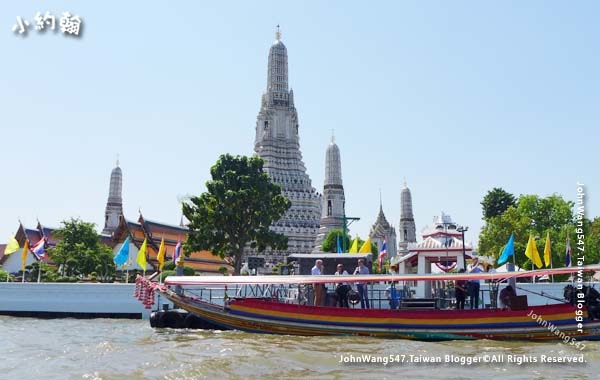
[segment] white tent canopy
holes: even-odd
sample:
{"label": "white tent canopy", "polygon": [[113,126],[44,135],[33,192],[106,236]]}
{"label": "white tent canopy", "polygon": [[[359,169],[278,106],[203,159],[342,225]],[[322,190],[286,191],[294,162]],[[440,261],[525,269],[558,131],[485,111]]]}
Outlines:
{"label": "white tent canopy", "polygon": [[[496,273],[497,272],[503,273],[508,272],[508,267],[507,269],[508,263],[505,263],[505,264],[495,269]],[[514,271],[524,271],[523,269],[515,265],[515,267]]]}

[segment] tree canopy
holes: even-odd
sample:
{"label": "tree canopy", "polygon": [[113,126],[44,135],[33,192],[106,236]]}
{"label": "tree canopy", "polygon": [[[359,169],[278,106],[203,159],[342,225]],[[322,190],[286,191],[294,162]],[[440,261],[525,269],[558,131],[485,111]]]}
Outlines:
{"label": "tree canopy", "polygon": [[[339,235],[340,247],[343,247],[343,229],[332,229],[327,235],[322,244],[322,251],[325,252],[337,253],[337,245],[338,237]],[[346,250],[350,249],[351,242],[350,238],[347,233],[345,237],[346,243]]]}
{"label": "tree canopy", "polygon": [[481,203],[483,210],[483,219],[486,220],[500,215],[510,207],[515,205],[516,203],[515,197],[501,188],[492,188],[484,197]]}
{"label": "tree canopy", "polygon": [[[574,202],[564,200],[560,195],[553,195],[543,198],[536,195],[521,195],[514,205],[509,206],[505,211],[498,215],[488,218],[480,233],[479,240],[479,253],[488,256],[498,258],[511,234],[514,233],[515,251],[515,258],[516,264],[527,269],[532,269],[532,263],[524,254],[530,233],[537,238],[536,243],[539,252],[542,259],[548,231],[550,235],[552,263],[554,267],[565,267],[566,243],[567,234],[571,242],[572,256],[576,258],[578,243],[576,228],[579,227],[573,210]],[[585,236],[582,242],[585,247],[586,263],[598,263],[598,249],[600,245],[600,217],[593,221],[583,218],[581,227]]]}
{"label": "tree canopy", "polygon": [[268,247],[277,250],[287,249],[287,237],[269,229],[272,223],[280,219],[291,206],[291,202],[281,194],[281,188],[272,182],[263,169],[263,160],[258,157],[234,156],[226,154],[221,156],[210,171],[212,179],[206,182],[207,191],[183,203],[183,214],[188,219],[189,233],[185,246],[185,251],[207,250],[223,258],[228,257],[233,260],[235,275],[240,273],[244,247],[248,246],[262,253]]}
{"label": "tree canopy", "polygon": [[112,261],[112,248],[100,243],[99,237],[95,230],[93,223],[85,222],[75,218],[61,222],[63,227],[53,233],[59,241],[57,245],[49,249],[49,254],[52,260],[58,267],[62,267],[62,275],[73,276],[86,276],[93,272],[98,272],[103,280],[107,280],[112,277],[115,271],[114,263]]}

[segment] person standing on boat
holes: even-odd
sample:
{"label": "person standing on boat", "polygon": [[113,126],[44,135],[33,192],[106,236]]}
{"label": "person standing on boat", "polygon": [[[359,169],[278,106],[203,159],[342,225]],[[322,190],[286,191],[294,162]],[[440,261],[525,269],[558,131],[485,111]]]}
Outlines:
{"label": "person standing on boat", "polygon": [[[480,280],[478,279],[476,280],[470,280],[468,283],[468,291],[470,298],[470,309],[478,309],[479,307]],[[470,273],[482,273],[482,269],[479,265],[478,258],[474,256],[471,268]]]}
{"label": "person standing on boat", "polygon": [[[361,302],[361,308],[365,308],[369,309],[370,307],[368,295],[368,287],[367,283],[357,283],[357,290],[359,294]],[[358,260],[358,268],[357,266],[354,272],[354,275],[366,275],[370,274],[368,267],[365,266],[365,260],[362,258]]]}
{"label": "person standing on boat", "polygon": [[511,303],[511,299],[516,296],[516,294],[512,286],[508,285],[501,291],[499,296],[503,309],[510,309]]}
{"label": "person standing on boat", "polygon": [[[456,280],[454,286],[455,290],[456,306],[457,309],[464,309],[467,292],[467,281],[465,280]],[[465,273],[465,269],[461,268],[458,273]]]}
{"label": "person standing on boat", "polygon": [[[314,306],[323,306],[324,304],[326,294],[325,285],[321,283],[313,283],[314,295]],[[315,260],[315,265],[311,271],[311,275],[318,276],[323,275],[323,263],[321,259]]]}
{"label": "person standing on boat", "polygon": [[[348,297],[348,293],[350,290],[350,286],[345,282],[341,283],[338,283],[336,287],[336,292],[338,299],[338,306],[341,307],[349,308]],[[335,273],[336,276],[349,276],[348,272],[343,268],[343,264],[337,264],[337,270]]]}

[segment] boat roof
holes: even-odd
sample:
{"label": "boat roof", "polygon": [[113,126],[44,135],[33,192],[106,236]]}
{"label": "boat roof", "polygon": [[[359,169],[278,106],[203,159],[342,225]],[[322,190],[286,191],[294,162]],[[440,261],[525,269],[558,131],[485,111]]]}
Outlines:
{"label": "boat roof", "polygon": [[498,273],[498,272],[465,273],[411,274],[386,274],[347,276],[324,275],[319,276],[301,275],[281,276],[277,275],[259,276],[168,276],[163,283],[167,285],[262,285],[269,284],[273,285],[286,284],[308,284],[350,282],[356,283],[379,282],[420,281],[427,280],[431,281],[464,280],[498,280],[510,278],[519,278],[557,274],[568,274],[581,271],[583,272],[600,271],[600,264],[579,267],[570,267],[513,272]]}

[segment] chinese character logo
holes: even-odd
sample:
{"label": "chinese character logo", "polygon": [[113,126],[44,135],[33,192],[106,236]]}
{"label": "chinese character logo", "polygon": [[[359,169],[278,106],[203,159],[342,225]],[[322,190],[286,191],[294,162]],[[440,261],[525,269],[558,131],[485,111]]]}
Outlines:
{"label": "chinese character logo", "polygon": [[60,20],[60,27],[62,32],[66,34],[79,35],[81,23],[79,16],[72,16],[70,12],[64,12]]}
{"label": "chinese character logo", "polygon": [[[72,15],[69,11],[63,12],[59,22],[60,30],[64,35],[79,36],[82,29],[82,19],[77,15]],[[37,12],[34,17],[34,24],[37,31],[41,33],[48,29],[55,31],[56,24],[56,17],[47,10],[44,14]],[[12,28],[12,32],[25,37],[29,29],[30,22],[20,16],[17,16],[17,21]]]}

